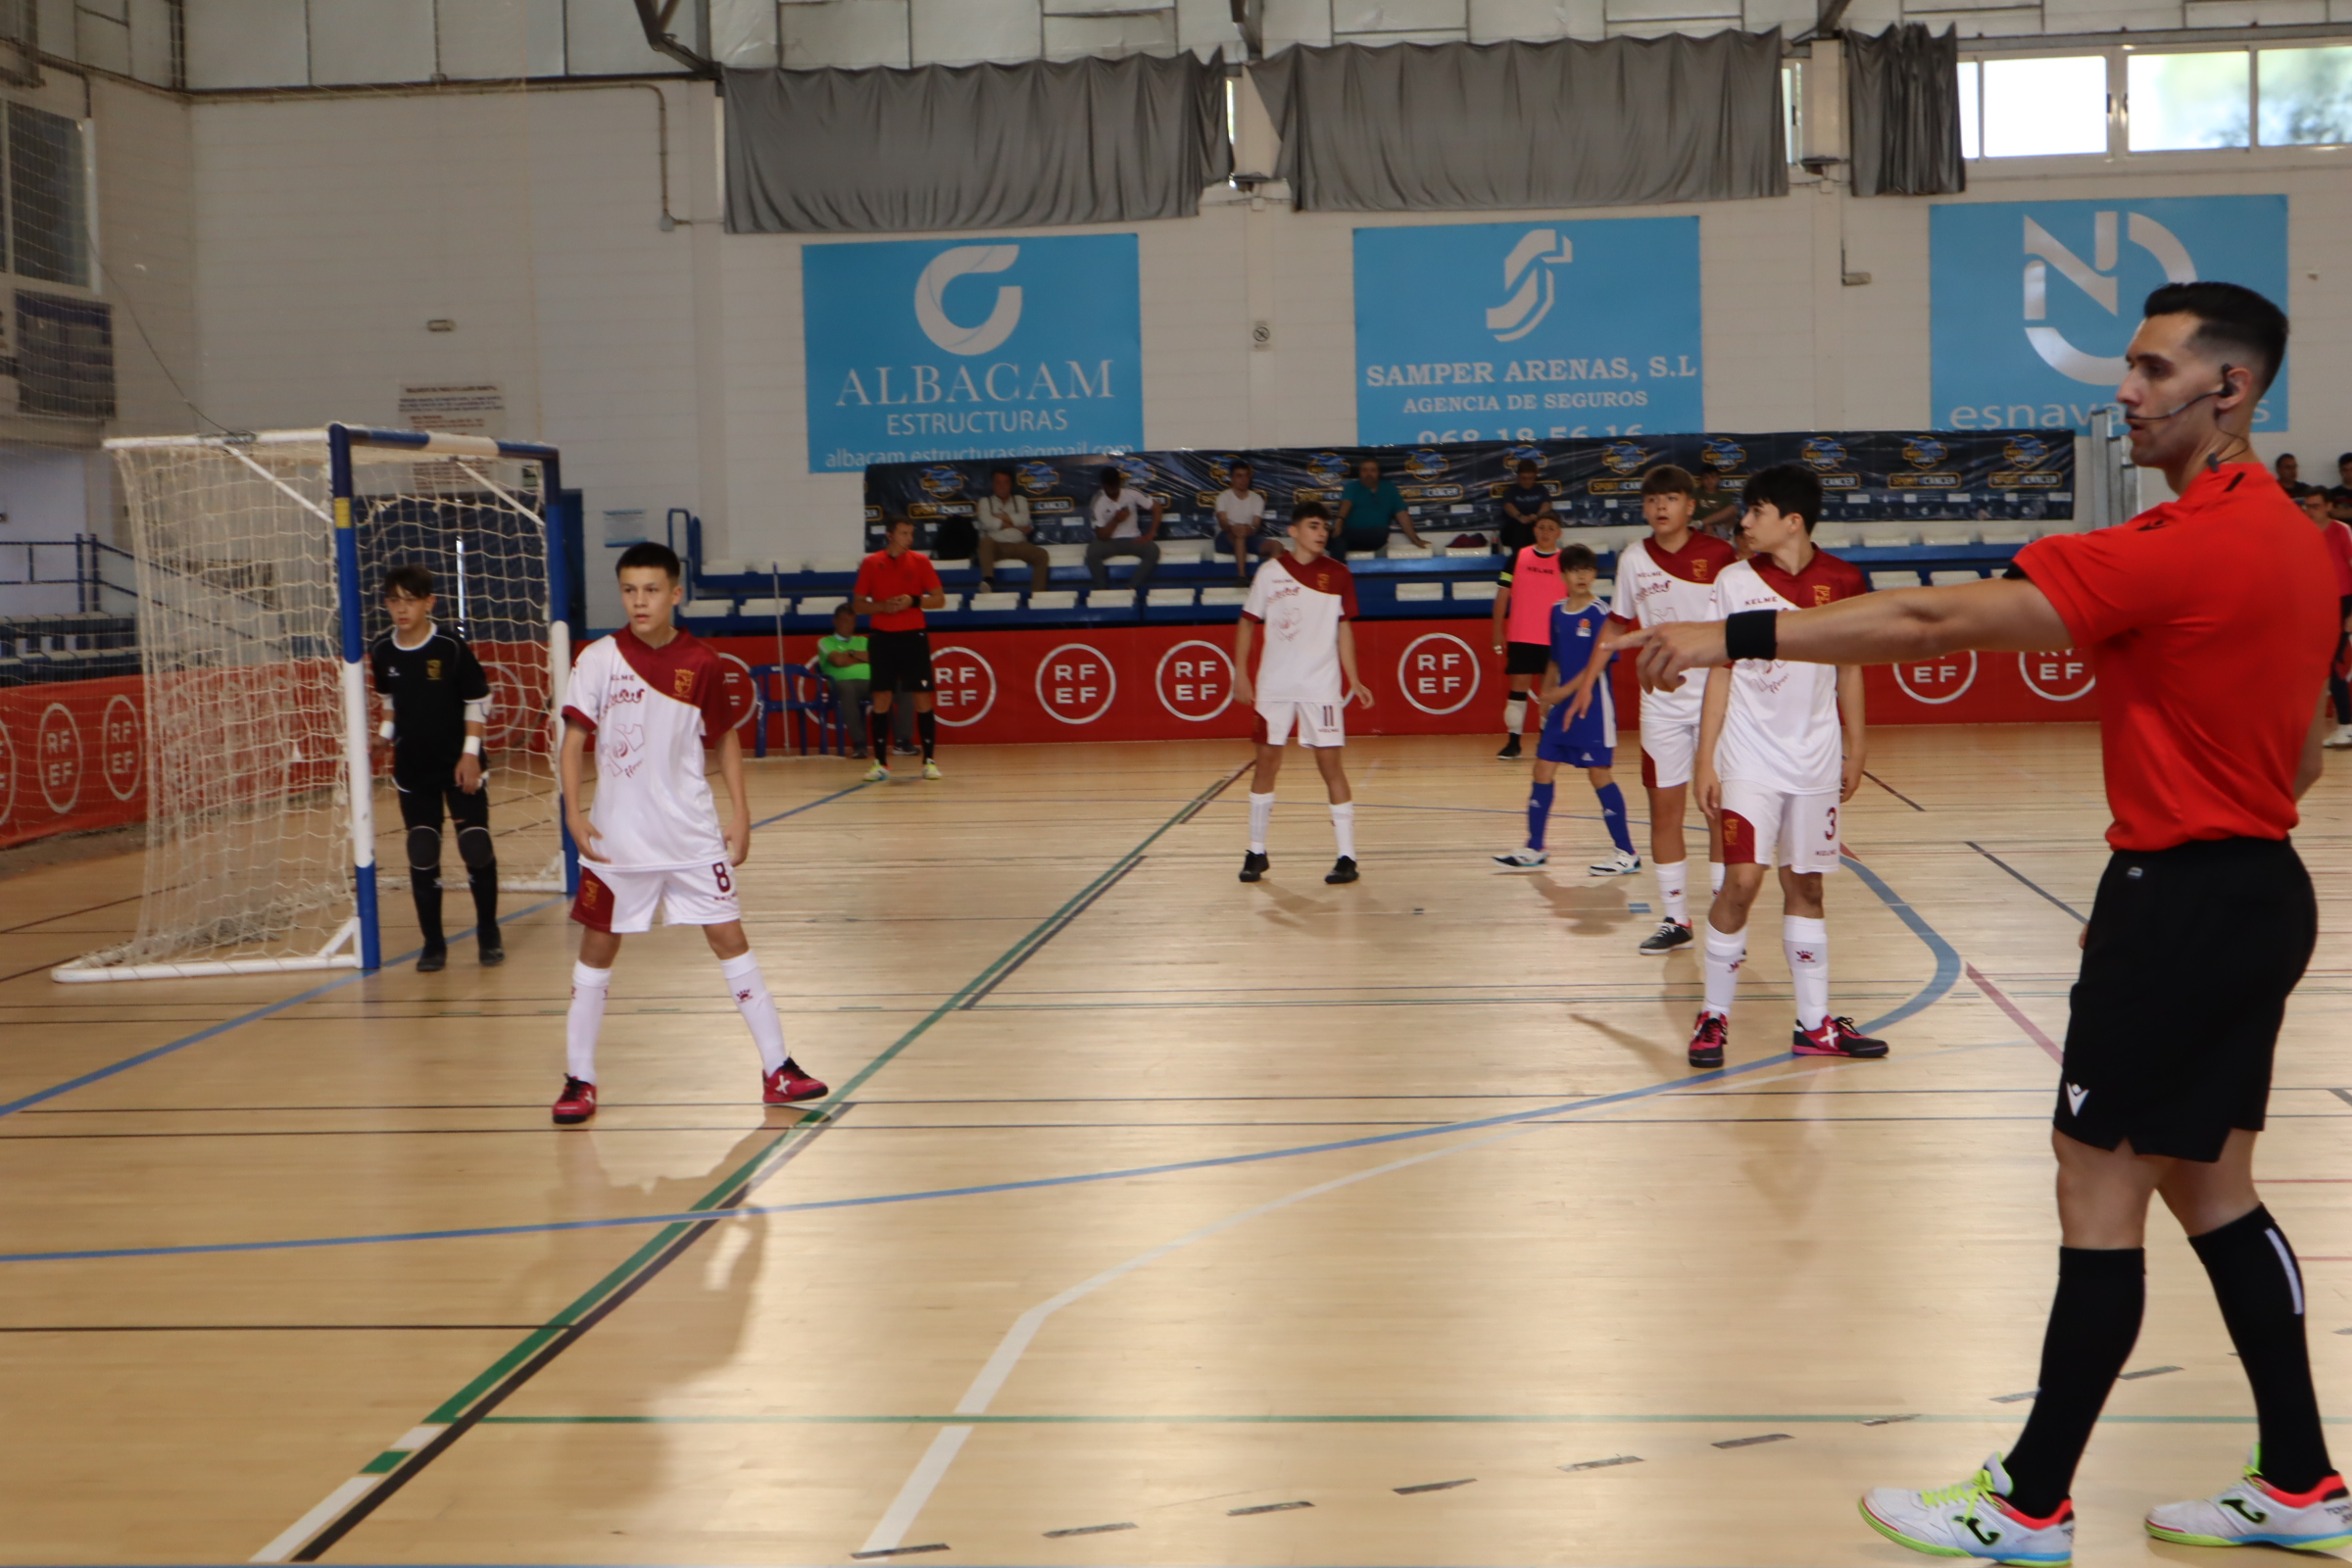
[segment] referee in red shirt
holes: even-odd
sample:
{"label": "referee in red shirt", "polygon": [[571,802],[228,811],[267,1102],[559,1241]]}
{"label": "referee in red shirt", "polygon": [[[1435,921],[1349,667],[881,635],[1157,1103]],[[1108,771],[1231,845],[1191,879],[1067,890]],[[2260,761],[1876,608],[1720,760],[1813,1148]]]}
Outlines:
{"label": "referee in red shirt", "polygon": [[2327,1452],[2305,1344],[2304,1288],[2291,1247],[2258,1196],[2251,1171],[2283,1008],[2314,949],[2317,913],[2311,882],[2289,840],[2300,797],[2321,772],[2325,690],[2338,630],[2333,572],[2322,540],[2253,455],[2247,436],[2257,403],[2285,356],[2287,318],[2270,300],[2234,284],[2170,284],[2148,296],[2119,391],[2136,466],[2163,469],[2178,498],[2112,529],[2048,537],[2025,548],[2005,580],[1867,595],[1817,611],[1667,625],[1632,634],[1646,686],[1671,685],[1684,668],[1776,656],[1830,664],[1900,662],[1962,650],[2085,649],[2097,674],[2112,856],[2097,891],[2071,1010],[2053,1136],[2062,1243],[2036,1403],[2016,1446],[1960,1486],[1927,1494],[1877,1488],[1861,1501],[1865,1518],[1885,1536],[1930,1553],[2063,1566],[2072,1556],[2074,1469],[2139,1329],[2144,1302],[2144,1226],[2150,1196],[2162,1196],[2204,1264],[2256,1399],[2260,1437],[2255,1463],[2215,1496],[2154,1508],[2145,1529],[2166,1542],[2336,1550],[2352,1544],[2352,1498]]}
{"label": "referee in red shirt", "polygon": [[913,694],[925,779],[941,778],[935,758],[934,674],[924,611],[945,608],[944,586],[928,557],[911,550],[915,524],[905,517],[887,523],[884,550],[864,558],[854,584],[852,606],[856,613],[869,617],[868,649],[871,673],[873,762],[864,777],[867,781],[887,781],[892,708],[900,688]]}

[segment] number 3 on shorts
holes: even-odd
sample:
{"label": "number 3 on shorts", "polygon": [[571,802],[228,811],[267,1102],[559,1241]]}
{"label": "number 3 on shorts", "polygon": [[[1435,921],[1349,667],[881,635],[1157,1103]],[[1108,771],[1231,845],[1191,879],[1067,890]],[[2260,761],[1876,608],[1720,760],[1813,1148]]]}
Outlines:
{"label": "number 3 on shorts", "polygon": [[731,881],[727,864],[723,862],[713,862],[712,868],[716,887],[719,893],[724,894],[731,893]]}

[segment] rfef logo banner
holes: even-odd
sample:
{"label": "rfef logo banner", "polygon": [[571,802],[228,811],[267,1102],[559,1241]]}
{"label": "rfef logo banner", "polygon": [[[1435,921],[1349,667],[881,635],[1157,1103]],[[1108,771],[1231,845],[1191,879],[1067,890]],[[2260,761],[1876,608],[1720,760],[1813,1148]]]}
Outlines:
{"label": "rfef logo banner", "polygon": [[1354,232],[1357,441],[1367,444],[1547,439],[1701,430],[1704,426],[1698,219],[1683,218],[1357,228]]}
{"label": "rfef logo banner", "polygon": [[1138,243],[1134,234],[960,241],[866,242],[808,245],[802,249],[809,459],[812,471],[859,471],[870,463],[938,461],[1130,449],[1143,444]]}
{"label": "rfef logo banner", "polygon": [[[2085,428],[2093,412],[2110,406],[2125,371],[2123,357],[2150,292],[2168,282],[2214,280],[2239,283],[2286,306],[2287,197],[2260,196],[1939,205],[1931,214],[1933,424],[1953,430],[2004,427]],[[2287,372],[2283,368],[2255,414],[2256,428],[2282,429],[2290,425]]]}

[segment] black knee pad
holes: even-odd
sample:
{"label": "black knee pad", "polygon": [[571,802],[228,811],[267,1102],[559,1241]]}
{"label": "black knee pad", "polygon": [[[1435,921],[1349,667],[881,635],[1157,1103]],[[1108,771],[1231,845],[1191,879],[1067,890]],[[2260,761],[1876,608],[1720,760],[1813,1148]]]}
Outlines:
{"label": "black knee pad", "polygon": [[437,828],[416,826],[409,828],[407,841],[410,867],[413,871],[425,872],[437,871],[440,862],[441,835]]}
{"label": "black knee pad", "polygon": [[458,851],[465,864],[471,870],[482,870],[494,868],[496,864],[494,843],[488,828],[470,825],[460,830],[458,837]]}

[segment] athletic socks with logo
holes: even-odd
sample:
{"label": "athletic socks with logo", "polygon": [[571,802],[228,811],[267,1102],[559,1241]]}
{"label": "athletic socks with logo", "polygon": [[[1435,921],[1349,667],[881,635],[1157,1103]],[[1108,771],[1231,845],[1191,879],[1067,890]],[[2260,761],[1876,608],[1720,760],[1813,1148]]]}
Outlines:
{"label": "athletic socks with logo", "polygon": [[1513,694],[1506,700],[1505,712],[1506,736],[1514,738],[1521,736],[1530,700],[1523,694]]}
{"label": "athletic socks with logo", "polygon": [[1252,792],[1249,795],[1250,836],[1250,854],[1266,854],[1267,835],[1276,796],[1273,792],[1261,794]]}
{"label": "athletic socks with logo", "polygon": [[916,721],[922,758],[927,763],[935,759],[937,716],[934,710],[917,710]]}
{"label": "athletic socks with logo", "polygon": [[1707,1010],[1728,1016],[1736,992],[1738,971],[1746,955],[1746,930],[1731,933],[1720,932],[1709,924],[1704,927],[1704,1005]]}
{"label": "athletic socks with logo", "polygon": [[1663,919],[1688,926],[1690,922],[1688,906],[1688,860],[1671,863],[1653,862],[1653,869],[1658,889]]}
{"label": "athletic socks with logo", "polygon": [[720,967],[731,995],[755,1041],[763,1073],[772,1073],[789,1058],[778,1012],[764,980],[756,955],[748,951],[734,958],[723,960]]}
{"label": "athletic socks with logo", "polygon": [[1818,1029],[1828,1015],[1829,974],[1826,920],[1788,915],[1784,917],[1784,948],[1792,978],[1798,1026],[1807,1030]]}
{"label": "athletic socks with logo", "polygon": [[2145,1303],[2145,1253],[2143,1249],[2100,1250],[2060,1248],[2058,1285],[2045,1333],[2038,1392],[2027,1426],[2003,1461],[2013,1484],[2007,1497],[2014,1510],[2036,1519],[2051,1516],[2068,1497],[2075,1470],[2110,1391],[2137,1340]]}
{"label": "athletic socks with logo", "polygon": [[612,978],[612,970],[596,968],[575,960],[566,1025],[567,1075],[588,1083],[596,1082],[596,1051]]}
{"label": "athletic socks with logo", "polygon": [[1348,858],[1355,858],[1353,807],[1351,803],[1331,804],[1330,810],[1338,856]]}
{"label": "athletic socks with logo", "polygon": [[1625,800],[1621,788],[1613,783],[1595,787],[1604,821],[1614,846],[1621,854],[1632,855],[1636,853],[1630,836]]}
{"label": "athletic socks with logo", "polygon": [[1555,783],[1532,783],[1527,808],[1528,828],[1526,846],[1529,850],[1541,852],[1544,849],[1548,816],[1552,808],[1556,790]]}
{"label": "athletic socks with logo", "polygon": [[2305,1297],[2297,1260],[2281,1230],[2263,1205],[2238,1219],[2189,1240],[2209,1275],[2225,1322],[2253,1390],[2259,1421],[2261,1476],[2282,1494],[2308,1493],[2331,1473],[2309,1363],[2304,1317]]}

